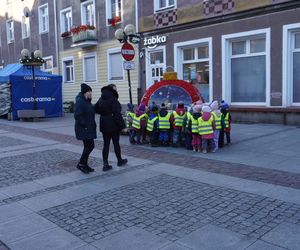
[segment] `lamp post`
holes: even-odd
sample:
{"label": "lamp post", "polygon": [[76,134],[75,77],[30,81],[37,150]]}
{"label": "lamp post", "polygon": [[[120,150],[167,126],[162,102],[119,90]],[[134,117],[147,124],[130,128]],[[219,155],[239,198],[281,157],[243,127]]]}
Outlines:
{"label": "lamp post", "polygon": [[[131,61],[134,57],[134,48],[128,43],[132,43],[135,44],[140,42],[140,36],[136,34],[135,26],[131,24],[127,24],[124,29],[120,28],[115,31],[115,36],[118,41],[119,39],[119,42],[124,44],[121,51],[123,58],[127,61]],[[129,67],[127,68],[128,82],[129,92],[130,104],[132,104],[132,93],[131,86],[130,73],[130,69]]]}
{"label": "lamp post", "polygon": [[42,57],[41,51],[37,50],[33,52],[30,53],[27,49],[23,49],[21,52],[21,56],[20,63],[26,66],[27,66],[31,67],[32,71],[33,83],[33,110],[37,110],[37,102],[36,97],[37,99],[36,92],[35,73],[35,67],[38,66],[42,66],[45,61],[44,60]]}

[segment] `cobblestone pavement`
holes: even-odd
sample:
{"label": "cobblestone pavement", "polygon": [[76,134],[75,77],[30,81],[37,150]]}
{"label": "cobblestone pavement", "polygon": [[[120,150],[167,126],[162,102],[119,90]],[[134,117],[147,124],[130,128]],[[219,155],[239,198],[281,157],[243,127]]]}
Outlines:
{"label": "cobblestone pavement", "polygon": [[[14,196],[0,200],[0,206],[2,205],[6,205],[15,202],[20,201],[26,199],[44,194],[63,190],[68,188],[87,183],[94,181],[100,181],[106,178],[110,178],[110,177],[126,173],[132,171],[144,168],[144,165],[140,165],[128,168],[124,168],[116,172],[109,172],[104,175],[96,176],[91,177],[80,180],[65,183],[65,184],[58,185],[51,187],[46,188],[31,192],[30,192],[23,194]],[[95,162],[94,160],[94,164],[95,166]]]}
{"label": "cobblestone pavement", "polygon": [[[54,149],[52,150],[47,150],[39,152],[1,158],[0,186],[1,187],[9,186],[9,185],[22,183],[28,181],[30,181],[50,176],[69,172],[74,171],[74,169],[81,154],[79,154],[64,150]],[[99,160],[95,159],[91,161],[93,165],[100,164]]]}
{"label": "cobblestone pavement", "polygon": [[0,148],[8,147],[12,146],[23,145],[27,144],[28,142],[22,140],[16,139],[9,137],[5,136],[1,135],[3,136],[0,136]]}
{"label": "cobblestone pavement", "polygon": [[270,198],[211,185],[163,174],[157,177],[95,195],[62,205],[41,211],[39,214],[80,238],[88,243],[92,242],[130,227],[135,226],[173,241],[183,237],[207,223],[213,224],[253,238],[260,238],[282,222],[287,222],[300,225],[300,205],[293,204]]}
{"label": "cobblestone pavement", "polygon": [[[184,157],[179,154],[171,152],[162,152],[158,150],[143,148],[145,147],[122,145],[122,152],[127,155],[138,158],[149,159],[159,162],[173,164],[190,168],[199,169],[215,173],[251,180],[258,181],[283,186],[300,189],[300,174],[293,173],[284,171],[246,165],[242,164],[232,163],[215,160],[206,159],[194,156]],[[12,132],[17,132],[29,135],[34,135],[39,137],[77,145],[81,145],[81,142],[77,140],[73,136],[60,134],[38,130],[11,126],[0,124],[0,129],[6,130]],[[102,148],[102,141],[96,140],[96,148]]]}

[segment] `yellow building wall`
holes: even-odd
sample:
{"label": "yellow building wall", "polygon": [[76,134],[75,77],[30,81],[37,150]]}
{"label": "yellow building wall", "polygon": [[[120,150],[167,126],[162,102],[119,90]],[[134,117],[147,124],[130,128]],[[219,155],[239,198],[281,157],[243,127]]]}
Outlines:
{"label": "yellow building wall", "polygon": [[[128,84],[127,71],[124,72],[124,81],[108,81],[108,71],[107,50],[114,48],[121,48],[122,44],[117,41],[109,41],[107,42],[100,43],[95,47],[89,49],[83,48],[72,48],[68,50],[62,51],[59,54],[59,73],[62,74],[62,62],[63,58],[70,57],[74,57],[74,75],[75,79],[74,83],[63,83],[63,101],[74,101],[75,97],[80,91],[80,86],[83,81],[83,55],[90,53],[97,53],[97,82],[93,83],[87,83],[93,90],[93,103],[95,103],[101,95],[101,88],[106,85],[113,83],[117,85],[119,96],[119,100],[121,104],[125,104],[129,102],[129,95]],[[138,78],[138,51],[136,47],[136,55],[134,60],[135,64],[135,70],[131,70],[130,73],[132,93],[133,103],[137,104],[138,96],[137,98]]]}

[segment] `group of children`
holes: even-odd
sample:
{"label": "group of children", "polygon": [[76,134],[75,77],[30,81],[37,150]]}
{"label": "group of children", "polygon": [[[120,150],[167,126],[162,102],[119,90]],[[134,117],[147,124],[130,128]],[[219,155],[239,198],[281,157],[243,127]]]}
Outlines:
{"label": "group of children", "polygon": [[217,100],[208,105],[199,100],[191,106],[189,110],[186,109],[183,102],[179,102],[175,110],[169,110],[163,102],[159,108],[154,102],[147,108],[142,102],[135,112],[132,104],[127,104],[126,119],[126,125],[128,129],[130,144],[149,144],[153,147],[171,145],[175,147],[183,146],[196,152],[215,152],[224,146],[224,135],[226,135],[227,144],[231,144],[230,132],[231,130],[231,117],[229,111],[229,105],[223,100],[220,106]]}

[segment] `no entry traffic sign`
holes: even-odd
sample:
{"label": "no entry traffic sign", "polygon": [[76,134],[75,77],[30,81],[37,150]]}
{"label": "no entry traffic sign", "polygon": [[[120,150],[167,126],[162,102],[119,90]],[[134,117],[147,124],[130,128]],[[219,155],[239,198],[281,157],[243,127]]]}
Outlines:
{"label": "no entry traffic sign", "polygon": [[130,61],[134,58],[135,54],[135,51],[132,45],[128,43],[124,43],[121,49],[121,53],[123,57],[126,61]]}

